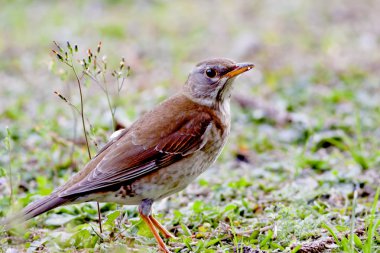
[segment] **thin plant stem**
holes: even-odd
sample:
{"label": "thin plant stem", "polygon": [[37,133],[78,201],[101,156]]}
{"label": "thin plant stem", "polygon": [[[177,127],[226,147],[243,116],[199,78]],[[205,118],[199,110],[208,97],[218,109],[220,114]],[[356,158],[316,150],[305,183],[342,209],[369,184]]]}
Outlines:
{"label": "thin plant stem", "polygon": [[[73,139],[75,140],[77,136],[77,128],[76,130],[77,122],[77,116],[75,112],[75,109],[73,108],[71,108],[74,120],[73,125]],[[75,144],[75,142],[72,142],[70,154],[70,163],[72,164],[74,160]]]}
{"label": "thin plant stem", "polygon": [[[82,90],[81,83],[77,73],[74,67],[72,61],[70,66],[73,71],[76,78],[80,95],[80,101],[81,107],[80,109],[82,124],[83,129],[86,143],[88,155],[90,160],[92,159],[91,153],[90,151],[88,139],[87,134],[84,117],[84,106]],[[102,232],[102,224],[100,211],[100,207],[99,202],[97,202],[98,218],[99,224],[99,228],[101,234]]]}
{"label": "thin plant stem", "polygon": [[[116,128],[116,119],[115,121],[116,106],[113,106],[110,97],[105,74],[106,68],[106,62],[103,60],[104,67],[100,66],[97,60],[97,57],[101,49],[101,42],[99,42],[95,55],[91,51],[89,48],[88,52],[88,63],[84,58],[80,65],[84,66],[81,77],[79,77],[77,72],[74,66],[73,59],[68,56],[68,52],[64,52],[64,50],[54,41],[55,44],[59,50],[59,53],[53,49],[53,53],[55,53],[59,60],[71,68],[75,76],[78,86],[80,98],[80,110],[79,110],[58,93],[56,92],[57,95],[70,104],[73,108],[73,110],[77,110],[81,116],[83,130],[85,138],[89,160],[93,159],[92,158],[90,150],[88,137],[86,129],[85,119],[84,112],[84,105],[82,89],[81,78],[85,75],[91,79],[102,89],[106,96],[109,109],[111,113],[112,121],[112,128],[115,132]],[[125,77],[122,78],[121,85],[119,81],[120,73],[115,72],[117,75],[117,92],[119,96],[125,80]],[[102,233],[101,215],[100,210],[99,201],[97,203],[100,233]],[[75,45],[73,49],[68,41],[67,46],[69,50],[70,55],[73,56],[73,51],[77,52],[79,48]],[[94,56],[93,62],[93,66],[94,70],[100,69],[95,75],[90,71],[89,64],[91,64],[92,58]],[[124,57],[120,64],[120,72],[124,66]],[[102,73],[102,84],[98,79],[98,74]],[[127,76],[129,73],[129,66],[128,68]],[[90,128],[91,130],[91,124],[89,124]]]}
{"label": "thin plant stem", "polygon": [[114,132],[116,129],[115,113],[115,109],[112,105],[111,101],[110,100],[108,88],[107,81],[103,71],[102,72],[102,76],[104,84],[105,92],[107,98],[107,102],[111,113],[112,121],[112,128]]}
{"label": "thin plant stem", "polygon": [[116,129],[116,125],[115,114],[116,108],[112,106],[111,99],[110,101],[109,93],[107,85],[107,81],[103,72],[102,73],[103,80],[104,86],[99,82],[99,80],[90,73],[88,71],[84,71],[85,76],[86,75],[94,81],[102,90],[106,95],[108,106],[110,110],[112,119],[112,128],[114,132]]}
{"label": "thin plant stem", "polygon": [[7,135],[5,143],[8,153],[9,159],[9,175],[10,193],[10,205],[13,205],[14,192],[13,187],[13,179],[12,164],[11,141],[11,136],[9,128],[8,127],[6,128],[7,134]]}
{"label": "thin plant stem", "polygon": [[350,249],[354,252],[355,245],[354,243],[354,239],[355,221],[355,214],[357,203],[358,192],[357,190],[357,186],[355,183],[354,187],[353,198],[352,208],[350,232]]}
{"label": "thin plant stem", "polygon": [[92,158],[89,146],[87,134],[85,122],[84,117],[84,105],[83,98],[82,89],[81,85],[80,80],[75,69],[72,64],[70,66],[72,69],[76,78],[80,95],[80,102],[81,106],[80,111],[82,121],[82,125],[84,133],[87,149],[88,154],[90,161]]}
{"label": "thin plant stem", "polygon": [[102,234],[102,220],[101,216],[100,205],[98,201],[95,203],[97,203],[98,219],[100,233]]}

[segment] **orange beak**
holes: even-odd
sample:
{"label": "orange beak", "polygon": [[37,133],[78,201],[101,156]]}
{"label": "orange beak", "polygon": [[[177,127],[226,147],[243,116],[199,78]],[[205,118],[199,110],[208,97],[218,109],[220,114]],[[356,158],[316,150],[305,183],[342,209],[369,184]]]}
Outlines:
{"label": "orange beak", "polygon": [[237,63],[234,69],[227,73],[222,77],[225,77],[232,78],[236,76],[254,68],[254,64],[250,63]]}

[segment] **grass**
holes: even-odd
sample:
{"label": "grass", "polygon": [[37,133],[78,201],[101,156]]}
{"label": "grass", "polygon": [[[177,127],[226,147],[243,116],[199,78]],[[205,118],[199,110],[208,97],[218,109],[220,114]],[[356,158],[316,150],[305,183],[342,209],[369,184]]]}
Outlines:
{"label": "grass", "polygon": [[[80,60],[86,59],[86,65],[94,64],[94,58],[89,62],[87,49],[92,47],[92,55],[98,54],[99,69],[104,75],[73,60],[82,85],[85,122],[92,155],[106,142],[116,125],[128,126],[140,115],[179,89],[190,69],[195,63],[207,57],[224,56],[240,61],[253,61],[257,68],[238,79],[232,100],[232,130],[227,146],[215,165],[183,191],[155,204],[156,217],[179,239],[166,241],[172,251],[177,252],[320,252],[376,252],[380,250],[379,188],[380,158],[380,118],[377,64],[380,56],[376,49],[377,31],[369,24],[379,21],[375,10],[380,6],[376,1],[356,2],[350,0],[348,4],[302,2],[268,4],[263,2],[212,3],[182,2],[168,4],[156,2],[149,3],[109,1],[99,3],[76,1],[71,3],[5,2],[0,17],[0,39],[0,216],[4,217],[34,200],[49,193],[62,184],[88,161],[87,149],[82,131],[77,81],[72,70],[62,63],[52,49],[65,58],[66,46],[62,52],[55,47],[53,40],[64,46],[66,41],[77,42],[80,49],[74,55]],[[12,230],[0,232],[0,253],[9,250],[51,252],[156,252],[155,241],[133,206],[120,206],[110,203],[100,204],[103,232],[99,233],[97,203],[86,203],[58,208]],[[99,41],[103,42],[100,53],[97,46]],[[119,76],[121,58],[124,66]],[[91,71],[82,78],[83,70]]]}
{"label": "grass", "polygon": [[[380,223],[378,219],[376,220],[374,219],[378,201],[380,190],[380,188],[378,188],[375,195],[374,200],[369,218],[368,224],[365,229],[367,233],[367,237],[363,240],[356,234],[355,227],[355,216],[352,214],[351,221],[352,226],[351,226],[349,235],[338,236],[338,234],[332,226],[327,224],[323,224],[322,227],[326,229],[334,239],[339,248],[345,252],[365,252],[363,253],[375,252],[376,243],[374,241],[374,231],[379,227]],[[355,206],[356,204],[354,200],[352,210],[355,211]]]}

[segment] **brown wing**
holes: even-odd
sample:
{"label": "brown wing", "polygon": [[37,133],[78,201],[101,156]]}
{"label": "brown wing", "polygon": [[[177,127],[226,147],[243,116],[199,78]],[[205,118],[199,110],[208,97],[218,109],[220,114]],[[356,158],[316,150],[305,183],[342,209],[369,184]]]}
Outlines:
{"label": "brown wing", "polygon": [[174,163],[180,160],[184,157],[202,148],[206,142],[212,125],[212,118],[208,113],[202,112],[198,112],[190,117],[183,117],[177,122],[167,122],[174,131],[158,138],[144,138],[150,141],[140,141],[145,139],[137,137],[145,135],[141,130],[137,133],[132,129],[124,134],[124,136],[106,148],[107,155],[99,154],[100,160],[95,168],[86,176],[81,180],[61,192],[58,196],[63,197],[92,192],[105,191],[111,188],[120,186],[152,172],[158,169]]}

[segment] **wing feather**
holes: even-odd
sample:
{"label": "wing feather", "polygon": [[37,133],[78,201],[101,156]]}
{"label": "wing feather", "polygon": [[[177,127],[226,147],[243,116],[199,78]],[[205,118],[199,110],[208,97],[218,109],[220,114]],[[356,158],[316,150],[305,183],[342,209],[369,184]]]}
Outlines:
{"label": "wing feather", "polygon": [[100,154],[96,155],[100,157],[96,166],[80,181],[61,191],[59,197],[66,197],[80,194],[106,191],[111,188],[119,187],[155,171],[160,168],[168,166],[180,160],[184,157],[195,152],[203,147],[207,141],[212,124],[212,118],[208,113],[199,113],[174,124],[179,125],[171,128],[176,130],[163,137],[149,138],[149,146],[139,140],[138,145],[134,140],[138,135],[142,136],[145,134],[140,132],[136,135],[132,128],[125,132],[122,138],[119,138],[111,144],[106,144],[106,149],[108,153],[101,157]]}

